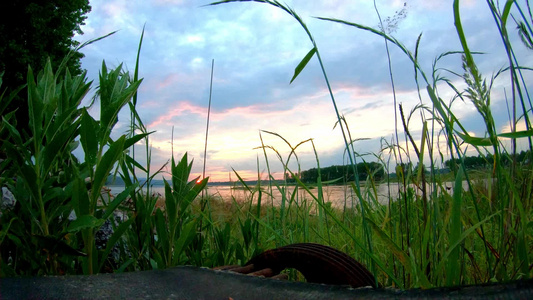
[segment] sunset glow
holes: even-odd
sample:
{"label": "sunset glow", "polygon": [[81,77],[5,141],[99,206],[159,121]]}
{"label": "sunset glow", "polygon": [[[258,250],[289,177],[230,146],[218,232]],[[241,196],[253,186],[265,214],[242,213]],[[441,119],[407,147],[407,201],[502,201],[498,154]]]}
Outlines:
{"label": "sunset glow", "polygon": [[[173,151],[175,159],[187,152],[193,162],[193,173],[202,175],[211,66],[211,60],[215,59],[209,133],[207,142],[206,175],[213,181],[237,180],[233,169],[245,180],[254,180],[267,174],[266,154],[271,173],[277,178],[283,178],[283,162],[292,150],[280,137],[260,131],[276,132],[294,147],[303,141],[313,139],[297,147],[298,163],[293,159],[288,163],[291,168],[307,169],[316,167],[315,149],[321,166],[344,163],[344,144],[330,96],[317,60],[313,58],[295,81],[289,84],[295,68],[312,46],[305,33],[291,17],[278,9],[258,3],[244,3],[203,7],[211,1],[159,1],[132,2],[93,0],[93,9],[82,29],[86,34],[76,38],[81,42],[118,30],[116,34],[83,49],[82,66],[87,69],[90,78],[96,79],[102,60],[111,65],[124,62],[128,71],[134,70],[136,53],[143,26],[146,22],[140,61],[140,77],[144,78],[138,97],[137,108],[149,131],[156,131],[150,136],[153,170],[170,160]],[[380,153],[384,141],[395,141],[396,129],[403,140],[403,128],[393,101],[403,106],[411,133],[419,141],[422,125],[419,112],[410,113],[418,105],[431,106],[426,94],[420,95],[414,77],[412,62],[398,48],[389,44],[396,95],[392,90],[384,39],[367,32],[316,19],[310,16],[333,17],[376,27],[379,21],[371,1],[315,1],[294,0],[286,2],[303,18],[316,40],[341,116],[345,117],[358,154]],[[406,4],[406,17],[400,21],[392,34],[413,52],[419,34],[423,32],[418,51],[418,61],[429,75],[435,58],[443,52],[461,49],[454,25],[451,2],[415,1],[376,1],[382,18],[391,17]],[[497,30],[483,1],[465,1],[461,8],[463,26],[468,33],[470,46],[473,51],[483,49],[484,55],[475,57],[481,72],[487,77],[505,64],[505,56]],[[453,110],[469,132],[483,137],[485,129],[477,111],[471,102],[452,99],[454,92],[443,86],[438,95],[446,102],[453,102]],[[495,80],[491,104],[499,131],[509,127],[505,100],[508,81]],[[449,56],[439,61],[440,73],[459,87],[464,85],[453,73],[442,71],[448,67],[460,75],[460,56]],[[116,128],[119,135],[128,126],[129,113],[124,111]],[[515,49],[519,55],[527,50],[523,48]],[[371,154],[364,160],[376,160]],[[531,54],[524,59],[533,60]],[[519,39],[514,32],[511,38]]]}

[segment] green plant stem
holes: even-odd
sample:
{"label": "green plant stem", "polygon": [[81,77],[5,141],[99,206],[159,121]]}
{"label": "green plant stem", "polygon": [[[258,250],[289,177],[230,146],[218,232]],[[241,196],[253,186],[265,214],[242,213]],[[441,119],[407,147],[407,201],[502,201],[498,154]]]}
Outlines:
{"label": "green plant stem", "polygon": [[[206,177],[206,172],[207,152],[208,138],[210,118],[211,105],[212,93],[213,80],[214,68],[214,60],[213,58],[211,67],[210,86],[209,97],[208,108],[206,126],[206,130],[204,146],[204,157],[203,164],[202,179]],[[202,199],[203,197],[201,211],[202,209],[202,213],[207,205],[209,209],[209,202],[208,197],[204,197],[204,190],[202,190]],[[207,211],[210,213],[210,210]]]}

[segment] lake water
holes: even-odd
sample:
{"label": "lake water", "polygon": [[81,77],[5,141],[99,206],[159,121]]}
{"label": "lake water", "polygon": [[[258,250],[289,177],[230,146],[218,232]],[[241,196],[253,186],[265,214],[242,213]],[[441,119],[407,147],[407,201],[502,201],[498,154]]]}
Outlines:
{"label": "lake water", "polygon": [[[354,191],[350,186],[325,186],[323,189],[324,202],[331,202],[332,206],[339,208],[355,206],[358,201]],[[231,203],[234,199],[238,202],[248,202],[251,198],[250,192],[244,190],[240,188],[234,188],[228,185],[222,185],[218,186],[209,186],[207,189],[207,194]],[[390,198],[394,199],[398,198],[399,188],[397,183],[392,183],[388,185],[384,184],[378,185],[376,189],[377,201],[382,204],[386,204]],[[280,205],[282,200],[282,193],[273,185],[272,198],[269,195],[268,186],[263,186],[262,203]],[[314,203],[313,199],[306,190],[299,188],[295,199],[299,202],[305,199]],[[362,194],[364,199],[374,199],[374,191],[367,187],[361,186]],[[109,186],[113,195],[117,194],[124,190],[124,186]],[[154,186],[150,189],[155,193],[164,194],[164,186]],[[294,186],[288,186],[287,198],[291,196],[294,190]],[[446,189],[451,193],[452,183],[445,183]],[[318,191],[317,187],[310,190],[315,197],[317,197]],[[256,202],[259,194],[256,192],[253,197],[253,201]],[[467,188],[466,182],[463,182],[463,188]],[[429,184],[427,188],[428,194],[430,190]],[[417,194],[422,194],[419,190]],[[415,186],[414,191],[418,190]]]}
{"label": "lake water", "polygon": [[[248,202],[251,198],[251,193],[241,188],[234,188],[228,185],[221,185],[219,186],[209,186],[207,189],[207,194],[216,198],[222,199],[223,201],[232,202],[234,198],[238,202]],[[346,205],[351,206],[352,204],[352,199],[356,199],[355,194],[351,188],[347,186],[328,186],[323,188],[323,194],[325,202],[332,202],[332,205],[339,207],[344,207],[344,199],[348,199]],[[263,203],[278,205],[280,205],[282,200],[282,194],[274,185],[272,188],[272,200],[267,186],[262,186],[263,190],[261,198]],[[295,199],[299,201],[306,199],[309,201],[314,201],[306,190],[299,188]],[[124,186],[108,186],[111,190],[111,194],[116,195],[124,190]],[[164,186],[154,186],[150,189],[155,193],[159,193],[160,195],[164,195]],[[294,191],[294,186],[289,186],[287,195],[290,197]],[[317,187],[310,190],[316,198],[317,197],[318,191]],[[257,201],[258,197],[257,191],[253,196],[254,203]]]}

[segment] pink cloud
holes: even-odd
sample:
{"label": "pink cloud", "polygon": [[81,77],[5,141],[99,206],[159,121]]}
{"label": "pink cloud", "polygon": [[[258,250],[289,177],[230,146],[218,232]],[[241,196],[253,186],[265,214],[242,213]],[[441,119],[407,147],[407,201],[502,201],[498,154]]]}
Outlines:
{"label": "pink cloud", "polygon": [[174,73],[165,77],[164,79],[157,83],[156,87],[158,88],[156,89],[163,89],[175,83],[175,82],[179,82],[180,78],[180,77],[178,74]]}
{"label": "pink cloud", "polygon": [[193,85],[193,84],[197,83],[199,79],[203,79],[202,74],[195,72],[189,74],[181,73],[171,73],[169,74],[161,80],[155,83],[156,88],[160,90],[175,86],[180,86],[180,87]]}
{"label": "pink cloud", "polygon": [[167,111],[162,114],[154,121],[148,125],[148,128],[153,128],[161,124],[165,124],[174,118],[186,114],[206,114],[206,109],[203,107],[194,105],[187,101],[182,101],[174,108]]}

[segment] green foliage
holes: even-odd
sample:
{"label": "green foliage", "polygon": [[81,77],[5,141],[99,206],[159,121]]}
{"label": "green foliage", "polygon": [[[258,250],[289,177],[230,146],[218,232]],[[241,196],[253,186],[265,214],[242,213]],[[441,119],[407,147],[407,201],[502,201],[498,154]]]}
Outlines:
{"label": "green foliage", "polygon": [[[490,169],[494,164],[494,156],[490,153],[484,154],[478,154],[478,156],[467,156],[463,157],[462,162],[467,170],[480,169]],[[521,153],[513,154],[504,153],[501,158],[500,163],[505,166],[510,166],[514,163],[525,165],[527,165],[529,160],[531,156],[530,150],[524,151],[522,149]],[[461,160],[457,159],[453,160],[448,160],[444,161],[444,165],[449,168],[456,168],[461,164]]]}
{"label": "green foliage", "polygon": [[[124,83],[123,76],[117,76],[121,71],[119,67],[108,74],[104,63],[99,87],[114,86],[113,95],[100,91],[100,99],[107,105],[100,107],[104,122],[94,120],[80,104],[90,88],[84,73],[78,76],[71,76],[67,69],[63,77],[53,72],[50,60],[36,78],[30,67],[28,74],[27,91],[28,95],[29,137],[23,134],[4,117],[2,131],[7,133],[7,138],[3,140],[1,148],[7,155],[0,182],[13,192],[17,205],[13,211],[2,215],[2,220],[10,223],[4,234],[8,239],[3,239],[1,262],[7,274],[54,274],[73,271],[80,262],[85,273],[95,273],[107,258],[96,253],[94,234],[126,197],[119,194],[111,204],[102,196],[103,185],[108,175],[123,155],[125,149],[146,135],[138,135],[128,138],[124,135],[114,141],[109,137],[119,111],[131,99],[133,91],[139,86],[140,81],[128,86]],[[85,162],[81,163],[71,153],[81,143],[85,155]],[[83,255],[78,260],[62,256],[62,252],[68,255]],[[5,261],[14,258],[18,263],[13,266],[5,265]],[[70,221],[72,214],[76,216],[74,220]],[[84,252],[78,251],[81,244]]]}
{"label": "green foliage", "polygon": [[[67,71],[61,80],[53,72],[49,61],[42,72],[35,78],[31,69],[28,72],[28,82],[27,87],[30,122],[30,138],[23,141],[23,135],[11,124],[4,119],[4,124],[8,129],[10,137],[3,141],[2,149],[8,156],[6,160],[6,174],[16,174],[15,181],[2,175],[1,182],[10,188],[20,205],[21,214],[12,216],[6,214],[3,218],[13,217],[8,222],[13,222],[10,230],[15,231],[19,237],[9,239],[16,244],[23,244],[26,246],[16,250],[18,255],[32,257],[35,267],[57,271],[57,262],[52,258],[48,260],[34,257],[35,249],[42,249],[52,255],[56,255],[46,242],[51,238],[61,243],[66,232],[68,215],[72,209],[68,202],[70,188],[69,184],[74,179],[72,163],[76,161],[71,152],[77,145],[76,139],[81,111],[78,107],[89,88],[84,74],[74,77]],[[33,235],[45,237],[42,239],[32,238]],[[62,188],[69,186],[69,190]]]}
{"label": "green foliage", "polygon": [[[0,70],[5,71],[4,82],[11,90],[25,83],[25,77],[29,65],[39,70],[45,66],[49,57],[54,68],[58,67],[65,56],[80,43],[73,40],[74,34],[83,34],[80,28],[91,8],[88,0],[76,0],[72,1],[56,0],[43,2],[39,1],[23,0],[25,1],[3,1],[0,5],[0,15],[3,20],[11,20],[0,27]],[[69,69],[74,76],[82,73],[79,60],[83,55],[78,52],[69,64]]]}
{"label": "green foliage", "polygon": [[[148,133],[135,108],[136,92],[142,81],[137,78],[138,63],[133,78],[119,66],[110,70],[103,62],[96,92],[100,105],[99,120],[94,119],[80,103],[91,87],[84,74],[72,76],[68,69],[63,72],[54,71],[50,60],[36,78],[30,67],[24,91],[28,93],[29,132],[22,132],[15,126],[13,114],[8,105],[17,93],[1,94],[2,125],[0,132],[2,139],[0,150],[7,158],[1,162],[0,185],[11,190],[17,202],[15,207],[2,212],[0,226],[0,276],[60,274],[92,274],[104,271],[140,270],[173,266],[179,264],[200,264],[206,260],[202,248],[209,243],[224,251],[238,248],[226,242],[230,235],[228,227],[213,230],[214,235],[204,243],[198,237],[198,224],[214,224],[207,216],[193,214],[191,205],[206,185],[208,179],[188,181],[192,166],[185,155],[177,165],[171,160],[171,184],[167,184],[164,209],[156,208],[157,197],[149,193],[152,178],[164,168],[150,174],[150,150],[146,148],[148,166],[141,166],[127,151],[143,138],[149,146]],[[112,134],[119,112],[128,104],[132,118],[132,130],[114,139]],[[119,172],[127,188],[115,197],[111,197],[103,189],[110,174]],[[103,245],[98,245],[96,239],[104,225],[113,229]],[[229,260],[229,256],[210,253],[207,258],[220,262]],[[72,152],[81,145],[84,161],[79,161]],[[145,172],[147,180],[142,182],[136,177],[135,168]],[[113,212],[119,212],[123,217],[119,221]]]}
{"label": "green foliage", "polygon": [[[36,70],[42,70],[49,60],[53,69],[58,69],[65,56],[71,55],[72,59],[67,62],[67,68],[73,76],[82,75],[80,59],[84,56],[76,49],[79,43],[73,39],[75,34],[83,34],[80,28],[86,18],[86,14],[91,10],[88,0],[64,0],[38,1],[24,0],[22,1],[1,1],[0,6],[0,19],[4,20],[0,29],[0,72],[3,72],[3,88],[13,91],[26,82],[26,74],[30,65]],[[21,107],[16,113],[18,121],[16,126],[19,130],[26,129],[29,120],[25,89],[23,90],[10,106],[10,110]],[[59,75],[64,76],[64,69]]]}
{"label": "green foliage", "polygon": [[[352,245],[351,251],[364,253],[362,260],[367,262],[382,283],[404,287],[424,287],[502,281],[532,276],[533,234],[530,228],[532,212],[531,139],[531,102],[522,71],[531,69],[519,64],[510,41],[506,25],[511,19],[517,24],[518,32],[527,48],[531,43],[531,14],[529,4],[525,13],[517,1],[506,1],[500,9],[495,1],[486,1],[500,33],[509,64],[490,78],[485,78],[477,68],[474,55],[479,53],[470,50],[462,23],[458,0],[453,5],[456,31],[463,50],[443,53],[436,58],[429,77],[417,60],[422,34],[418,38],[414,53],[380,26],[381,30],[352,22],[330,18],[317,18],[356,28],[383,37],[388,51],[389,43],[399,48],[412,62],[415,70],[415,81],[418,87],[426,87],[419,90],[420,102],[410,114],[419,113],[423,127],[420,144],[414,140],[400,108],[407,144],[401,144],[398,134],[392,144],[385,142],[381,152],[374,155],[385,168],[389,196],[385,203],[378,201],[378,173],[369,171],[364,185],[359,184],[358,167],[354,158],[358,156],[353,149],[353,143],[345,119],[336,113],[346,145],[346,152],[355,175],[351,184],[358,205],[354,205],[351,212],[344,206],[342,218],[323,202],[321,187],[326,174],[335,174],[334,170],[325,170],[318,165],[314,170],[293,172],[287,169],[287,163],[280,159],[287,179],[294,180],[316,204],[318,220],[312,227],[313,235],[308,234],[310,225],[305,199],[295,200],[284,186],[277,189],[283,193],[279,216],[289,215],[291,205],[298,205],[298,234],[286,232],[290,218],[277,220],[277,211],[267,209],[267,217],[256,221],[268,232],[273,231],[277,241],[279,236],[289,236],[290,240],[307,241],[317,239],[343,247],[343,234]],[[510,120],[511,133],[498,133],[491,109],[491,91],[493,79],[508,73],[513,92],[510,101],[514,113]],[[454,113],[454,99],[461,99],[471,104],[483,119],[486,130],[484,137],[472,137]],[[295,11],[275,0],[255,0],[277,7],[291,15],[307,33],[314,47],[296,68],[292,81],[305,67],[310,59],[316,54],[329,87],[317,46],[309,30]],[[461,55],[463,62],[459,71],[438,68],[439,59],[450,55]],[[516,139],[528,139],[530,149],[517,155]],[[441,72],[450,72],[466,85],[463,91],[456,87],[457,83],[445,77]],[[391,160],[395,161],[398,183],[390,181],[388,166]],[[315,196],[303,181],[308,182],[307,175],[316,181],[319,192]],[[439,161],[450,167],[452,180],[437,167]],[[337,226],[325,231],[327,219],[321,217],[321,211],[330,217]],[[439,97],[447,87],[454,96],[447,102]],[[468,148],[475,148],[480,156],[469,158],[464,154]],[[516,131],[518,122],[524,122],[526,130]],[[417,152],[414,160],[406,149],[411,147]],[[502,138],[511,138],[510,150],[504,144]],[[336,177],[341,178],[351,173],[343,169]],[[471,179],[471,169],[477,167],[476,180]],[[235,0],[217,1],[211,5],[241,1]],[[438,146],[439,142],[445,140],[445,150]],[[425,152],[431,158],[424,163]],[[424,91],[428,102],[423,104]],[[429,164],[429,172],[425,171],[425,164]],[[290,156],[296,155],[292,146]],[[444,156],[452,157],[445,163]],[[393,75],[391,71],[391,79],[394,91]],[[283,226],[275,227],[280,220]],[[338,112],[333,96],[333,105]],[[270,147],[279,156],[279,151]],[[518,14],[512,15],[513,8]]]}
{"label": "green foliage", "polygon": [[190,260],[183,257],[185,249],[189,247],[196,235],[197,221],[191,213],[191,205],[193,201],[207,184],[208,178],[204,178],[201,182],[197,182],[198,178],[188,181],[190,174],[192,163],[188,163],[187,158],[187,153],[176,166],[173,157],[171,162],[172,186],[165,180],[165,200],[164,213],[159,207],[156,212],[156,229],[158,236],[158,240],[156,244],[156,251],[159,253],[162,260],[157,262],[160,268],[190,263]]}
{"label": "green foliage", "polygon": [[[351,166],[347,166],[333,165],[335,166],[323,167],[320,170],[321,177],[323,181],[329,181],[336,184],[355,180],[353,169]],[[356,169],[359,180],[365,181],[371,174],[375,180],[383,180],[385,177],[384,169],[382,164],[375,162],[361,162],[356,165]],[[315,183],[317,180],[318,172],[318,168],[311,168],[311,169],[300,172],[301,181],[305,183]]]}

